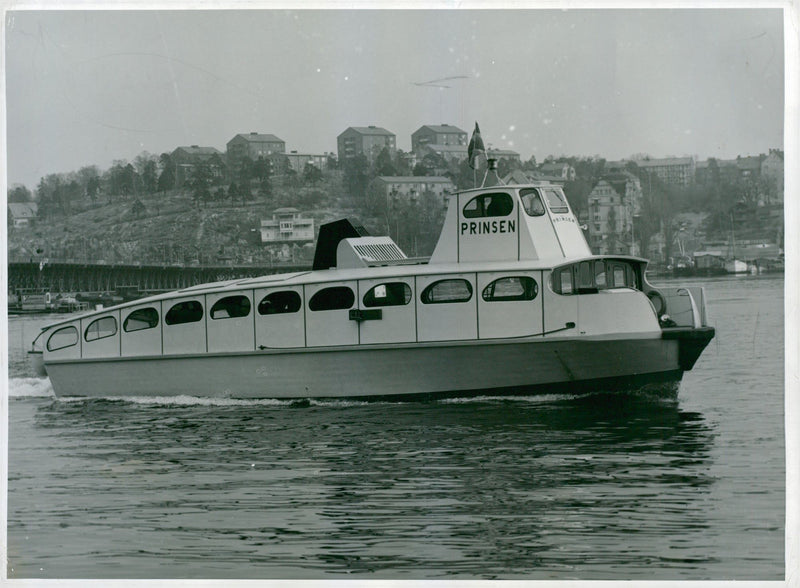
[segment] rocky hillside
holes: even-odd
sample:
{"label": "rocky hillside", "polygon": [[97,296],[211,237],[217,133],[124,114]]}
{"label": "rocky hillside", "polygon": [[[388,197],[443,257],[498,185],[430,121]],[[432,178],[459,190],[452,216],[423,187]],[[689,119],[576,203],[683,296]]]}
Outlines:
{"label": "rocky hillside", "polygon": [[[30,228],[9,228],[8,251],[9,260],[40,259],[69,259],[79,261],[104,261],[108,263],[160,263],[203,264],[232,263],[237,264],[268,263],[279,258],[294,255],[296,260],[310,259],[312,247],[289,249],[285,247],[265,246],[260,241],[260,221],[271,217],[272,211],[284,203],[279,202],[251,201],[246,203],[225,201],[197,202],[188,191],[177,191],[93,202],[87,199],[71,202],[71,214],[40,219]],[[377,223],[338,202],[321,202],[314,209],[303,208],[304,214],[314,217],[318,224],[346,216],[359,218],[368,227]]]}

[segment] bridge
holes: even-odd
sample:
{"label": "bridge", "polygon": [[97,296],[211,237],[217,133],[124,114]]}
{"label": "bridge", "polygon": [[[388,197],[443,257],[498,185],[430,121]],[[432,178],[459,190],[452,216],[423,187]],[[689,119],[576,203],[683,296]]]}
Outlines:
{"label": "bridge", "polygon": [[271,264],[238,266],[226,265],[136,264],[131,265],[119,264],[87,263],[64,260],[60,261],[42,260],[17,261],[8,260],[8,292],[12,294],[26,292],[81,293],[115,293],[135,296],[179,289],[204,283],[310,270],[310,264]]}

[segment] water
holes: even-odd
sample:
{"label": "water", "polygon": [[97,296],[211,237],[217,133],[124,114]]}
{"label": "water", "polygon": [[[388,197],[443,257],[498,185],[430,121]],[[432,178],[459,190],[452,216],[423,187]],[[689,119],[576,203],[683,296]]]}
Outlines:
{"label": "water", "polygon": [[9,325],[10,405],[8,504],[8,578],[194,578],[383,579],[782,580],[784,569],[783,278],[707,279],[708,310],[718,334],[692,371],[686,374],[677,399],[643,394],[460,399],[402,403],[247,401],[194,399],[56,400],[47,380],[30,377],[22,349],[47,318],[12,318]]}

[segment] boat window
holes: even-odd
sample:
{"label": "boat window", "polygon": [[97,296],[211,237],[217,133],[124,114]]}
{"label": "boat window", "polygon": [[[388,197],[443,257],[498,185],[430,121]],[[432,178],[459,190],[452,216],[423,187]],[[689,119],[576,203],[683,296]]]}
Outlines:
{"label": "boat window", "polygon": [[636,283],[634,271],[629,264],[620,262],[615,262],[610,264],[610,278],[611,282],[610,287],[619,288],[629,287],[630,288],[636,288]]}
{"label": "boat window", "polygon": [[506,193],[491,193],[479,195],[471,199],[464,207],[463,212],[463,217],[468,218],[493,217],[509,215],[513,209],[513,201],[510,195]]}
{"label": "boat window", "polygon": [[543,191],[549,207],[552,212],[557,213],[565,213],[569,211],[569,209],[565,198],[562,192],[558,189],[546,188]]}
{"label": "boat window", "polygon": [[138,309],[129,314],[123,324],[123,330],[126,332],[131,332],[153,328],[157,326],[159,321],[158,311],[154,308],[150,307],[146,308]]}
{"label": "boat window", "polygon": [[600,260],[588,261],[588,260],[554,270],[552,277],[552,290],[559,294],[588,294],[611,288],[631,288],[638,289],[636,271],[631,264],[621,261]]}
{"label": "boat window", "polygon": [[534,189],[524,189],[520,191],[523,207],[529,216],[541,216],[545,214],[545,209],[538,190]]}
{"label": "boat window", "polygon": [[311,311],[321,311],[347,309],[351,308],[355,301],[355,295],[350,287],[338,286],[323,289],[315,293],[311,298],[308,306]]}
{"label": "boat window", "polygon": [[370,307],[397,306],[409,304],[412,296],[411,288],[405,282],[393,282],[376,285],[372,288],[363,296],[363,306]]}
{"label": "boat window", "polygon": [[523,301],[532,300],[538,295],[538,285],[533,278],[526,276],[513,276],[497,279],[485,287],[482,293],[483,299],[488,302],[501,301]]}
{"label": "boat window", "polygon": [[590,261],[583,261],[578,264],[576,285],[578,294],[591,293],[596,293],[598,289],[594,281],[594,274],[593,269],[594,263]]}
{"label": "boat window", "polygon": [[461,279],[445,279],[434,283],[425,288],[421,295],[421,300],[423,304],[446,303],[457,303],[466,302],[470,300],[472,296],[472,286],[467,280]]}
{"label": "boat window", "polygon": [[294,313],[299,311],[301,307],[301,297],[296,291],[289,290],[287,291],[279,291],[270,293],[262,299],[258,306],[258,314],[264,315],[290,313]]}
{"label": "boat window", "polygon": [[573,285],[572,266],[553,271],[553,288],[554,292],[564,295],[573,294]]}
{"label": "boat window", "polygon": [[166,314],[164,320],[167,325],[175,325],[201,321],[203,317],[203,307],[200,302],[194,300],[190,300],[174,304]]}
{"label": "boat window", "polygon": [[601,260],[597,260],[595,263],[595,283],[597,287],[602,289],[606,287],[606,274],[605,263]]}
{"label": "boat window", "polygon": [[84,333],[84,339],[88,342],[112,336],[116,334],[117,330],[117,323],[114,317],[107,316],[96,320],[89,324]]}
{"label": "boat window", "polygon": [[212,307],[210,311],[210,316],[212,320],[217,320],[221,319],[246,317],[250,314],[251,304],[249,298],[243,295],[235,295],[223,298],[217,301]]}
{"label": "boat window", "polygon": [[68,347],[75,346],[78,342],[78,331],[76,327],[72,326],[68,326],[57,330],[50,336],[47,342],[47,347],[48,351],[54,351]]}

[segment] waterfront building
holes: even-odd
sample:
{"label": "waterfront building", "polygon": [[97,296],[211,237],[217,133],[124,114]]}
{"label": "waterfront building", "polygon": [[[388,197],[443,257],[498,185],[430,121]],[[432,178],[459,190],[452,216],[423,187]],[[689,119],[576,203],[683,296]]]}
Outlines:
{"label": "waterfront building", "polygon": [[694,182],[695,177],[696,163],[694,157],[683,157],[679,158],[649,159],[636,161],[638,167],[656,175],[660,180],[666,184],[687,186]]}
{"label": "waterfront building", "polygon": [[642,189],[638,178],[627,172],[605,175],[594,185],[588,196],[588,212],[584,219],[587,226],[587,239],[593,252],[600,255],[611,254],[624,254],[637,255],[638,251],[635,244],[634,219],[641,207]]}
{"label": "waterfront building", "polygon": [[226,152],[228,167],[232,174],[238,175],[243,160],[248,158],[254,161],[260,158],[269,159],[269,155],[286,153],[285,141],[272,134],[265,134],[254,132],[247,134],[241,133],[234,136],[226,145]]}
{"label": "waterfront building", "polygon": [[468,134],[459,128],[448,124],[442,124],[440,125],[425,125],[421,127],[411,135],[412,152],[421,153],[425,147],[433,147],[434,151],[441,150],[442,147],[463,147],[465,158],[468,139]]}
{"label": "waterfront building", "polygon": [[696,269],[706,271],[716,271],[723,272],[725,265],[725,261],[724,252],[721,250],[708,250],[704,251],[695,251],[693,254],[694,265]]}
{"label": "waterfront building", "polygon": [[286,207],[274,210],[271,219],[261,220],[260,226],[261,238],[262,243],[269,244],[298,243],[296,244],[312,243],[315,237],[314,218],[304,217],[298,209]]}
{"label": "waterfront building", "polygon": [[366,127],[349,127],[337,137],[338,156],[340,163],[363,154],[371,164],[373,162],[384,148],[388,149],[390,155],[394,155],[396,148],[396,135],[381,127],[370,126]]}
{"label": "waterfront building", "polygon": [[206,165],[213,177],[224,177],[225,173],[225,164],[221,152],[213,147],[192,145],[177,147],[170,155],[175,167],[175,186],[180,187],[192,178],[198,167]]}

